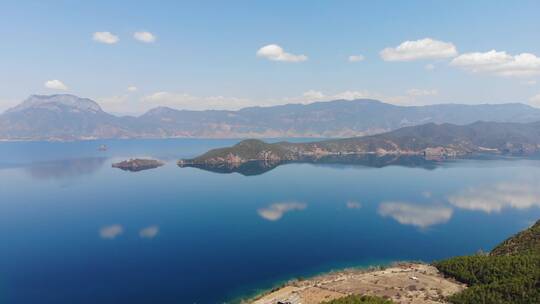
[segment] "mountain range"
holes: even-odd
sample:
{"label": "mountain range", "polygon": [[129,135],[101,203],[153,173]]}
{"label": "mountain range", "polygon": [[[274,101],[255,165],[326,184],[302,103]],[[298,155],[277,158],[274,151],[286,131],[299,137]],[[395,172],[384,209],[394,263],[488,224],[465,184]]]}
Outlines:
{"label": "mountain range", "polygon": [[479,121],[526,123],[540,121],[540,109],[517,103],[469,105],[455,104],[446,104],[422,106],[399,106],[368,99],[354,100],[339,100],[306,104],[291,104],[267,107],[250,107],[235,111],[219,110],[194,111],[180,110],[164,107],[157,107],[139,116],[116,116],[106,112],[95,102],[89,99],[66,94],[59,95],[33,95],[18,105],[0,114],[0,140],[74,140],[116,138],[266,138],[293,137],[338,138],[371,135],[395,130],[403,127],[419,125],[428,123],[464,125]]}

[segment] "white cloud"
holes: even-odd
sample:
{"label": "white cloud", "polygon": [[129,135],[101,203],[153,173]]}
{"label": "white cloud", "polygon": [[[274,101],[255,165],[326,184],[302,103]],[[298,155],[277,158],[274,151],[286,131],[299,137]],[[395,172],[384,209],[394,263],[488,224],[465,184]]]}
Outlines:
{"label": "white cloud", "polygon": [[323,98],[327,97],[320,91],[310,90],[303,93],[303,97],[304,97],[309,100],[315,100],[313,101],[325,99]]}
{"label": "white cloud", "polygon": [[448,42],[440,41],[429,38],[425,38],[414,41],[405,41],[398,46],[393,48],[391,47],[383,49],[380,53],[381,58],[386,61],[409,61],[421,59],[434,59],[454,57],[458,54],[456,47],[452,43]]}
{"label": "white cloud", "polygon": [[97,101],[102,108],[106,111],[109,112],[120,113],[125,112],[129,98],[128,94],[124,94],[122,95],[118,95],[114,96],[104,97],[97,98]]}
{"label": "white cloud", "polygon": [[426,64],[424,67],[426,70],[431,71],[435,69],[435,65],[433,64]]}
{"label": "white cloud", "polygon": [[118,236],[122,234],[124,230],[122,226],[117,224],[109,226],[107,226],[100,229],[99,233],[101,238],[106,239],[114,239]]}
{"label": "white cloud", "polygon": [[540,183],[526,183],[505,182],[497,184],[478,187],[472,187],[449,197],[448,200],[451,204],[459,208],[470,210],[482,211],[486,213],[499,212],[505,208],[512,208],[521,210],[533,207],[540,207]]}
{"label": "white cloud", "polygon": [[365,60],[365,57],[362,55],[352,55],[348,57],[348,61],[351,62],[359,62]]}
{"label": "white cloud", "polygon": [[68,90],[68,88],[62,81],[58,80],[49,80],[44,83],[44,86],[49,89],[60,90]]}
{"label": "white cloud", "polygon": [[529,99],[529,104],[536,107],[540,107],[540,94],[538,94],[534,96]]}
{"label": "white cloud", "polygon": [[347,201],[346,203],[346,207],[349,209],[360,209],[362,206],[360,202],[356,201]]}
{"label": "white cloud", "polygon": [[523,84],[530,86],[533,86],[537,84],[537,81],[535,80],[527,80],[529,81],[525,81]]}
{"label": "white cloud", "polygon": [[401,224],[414,226],[424,228],[437,224],[445,223],[453,216],[453,209],[441,206],[421,205],[416,205],[403,202],[384,202],[379,205],[378,213],[384,217],[391,217]]}
{"label": "white cloud", "polygon": [[127,101],[128,97],[128,95],[115,95],[117,96],[104,97],[96,99],[101,103],[106,104],[114,104],[123,103]]}
{"label": "white cloud", "polygon": [[127,89],[127,91],[131,92],[135,92],[139,89],[135,86],[129,86]]}
{"label": "white cloud", "polygon": [[118,36],[115,35],[110,32],[106,31],[104,32],[97,32],[93,33],[93,40],[101,43],[110,44],[114,44],[118,42],[119,40]]}
{"label": "white cloud", "polygon": [[150,32],[145,31],[141,31],[139,32],[135,32],[133,35],[134,39],[135,39],[141,42],[148,43],[152,43],[156,41],[156,36]]}
{"label": "white cloud", "polygon": [[139,232],[139,236],[142,238],[148,238],[152,239],[152,238],[156,237],[159,232],[159,227],[155,225],[141,229]]}
{"label": "white cloud", "polygon": [[[377,99],[382,97],[382,95],[374,93],[367,91],[346,91],[340,92],[333,94],[326,94],[321,91],[314,90],[310,90],[303,93],[302,96],[296,97],[285,97],[280,100],[279,104],[288,103],[300,103],[305,104],[318,101],[344,100],[367,99]],[[277,101],[272,103],[277,104]]]}
{"label": "white cloud", "polygon": [[270,44],[260,48],[257,52],[257,56],[265,58],[273,61],[294,62],[300,62],[305,61],[309,58],[305,55],[296,55],[289,53],[285,52],[283,48],[276,44]]}
{"label": "white cloud", "polygon": [[273,204],[268,207],[264,208],[258,210],[258,214],[263,218],[270,221],[276,221],[282,218],[285,213],[292,211],[304,210],[307,206],[306,204],[297,202],[285,202],[283,203],[277,203]]}
{"label": "white cloud", "polygon": [[336,99],[351,100],[369,98],[375,98],[376,94],[366,91],[344,91],[333,95],[332,99]]}
{"label": "white cloud", "polygon": [[433,96],[438,94],[438,91],[434,89],[411,89],[407,91],[407,94],[410,96]]}
{"label": "white cloud", "polygon": [[193,110],[206,110],[210,109],[221,110],[236,110],[247,107],[260,106],[272,106],[293,103],[298,104],[306,104],[314,102],[337,100],[374,99],[389,103],[403,105],[412,105],[423,104],[415,100],[413,96],[405,94],[406,92],[401,95],[387,95],[375,92],[364,90],[351,90],[334,93],[327,93],[316,90],[309,90],[298,96],[257,99],[246,98],[227,96],[197,96],[186,93],[182,93],[162,91],[153,93],[142,97],[136,102],[129,102],[133,95],[128,94],[99,98],[98,101],[102,104],[104,109],[119,113],[130,114],[141,113],[155,107],[162,106],[178,109]]}
{"label": "white cloud", "polygon": [[540,58],[533,54],[529,53],[523,53],[516,55],[511,55],[503,51],[492,50],[487,52],[476,52],[463,54],[455,58],[451,61],[450,65],[462,68],[468,71],[477,73],[480,72],[488,73],[500,76],[507,76],[526,77],[540,74]]}
{"label": "white cloud", "polygon": [[199,97],[183,93],[178,93],[166,92],[157,92],[147,96],[143,97],[143,101],[153,106],[166,106],[180,109],[193,110],[220,109],[239,109],[247,106],[251,106],[254,104],[250,100],[241,98],[220,96],[213,96]]}
{"label": "white cloud", "polygon": [[367,99],[375,99],[394,104],[406,105],[417,104],[412,97],[408,95],[396,96],[391,96],[365,90],[351,90],[339,92],[331,94],[327,94],[321,91],[314,90],[310,90],[303,93],[302,96],[292,97],[287,97],[270,102],[266,105],[271,105],[289,103],[300,103],[305,104],[318,101],[346,100]]}

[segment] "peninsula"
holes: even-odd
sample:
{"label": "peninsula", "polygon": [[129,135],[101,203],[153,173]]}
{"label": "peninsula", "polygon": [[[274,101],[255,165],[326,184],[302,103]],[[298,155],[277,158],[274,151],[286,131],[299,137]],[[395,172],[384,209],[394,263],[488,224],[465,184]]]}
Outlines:
{"label": "peninsula", "polygon": [[431,123],[419,126],[407,127],[381,134],[369,136],[340,139],[325,140],[316,142],[298,143],[283,142],[269,143],[254,139],[245,140],[231,147],[215,149],[192,159],[185,159],[178,161],[178,165],[182,167],[192,166],[197,167],[205,166],[210,167],[217,167],[225,165],[232,167],[237,167],[249,162],[263,162],[271,166],[287,162],[304,162],[314,161],[331,156],[339,158],[355,155],[370,155],[383,156],[387,155],[406,156],[419,156],[425,159],[433,159],[442,160],[450,158],[459,158],[474,154],[518,155],[520,156],[533,154],[540,151],[540,122],[523,124],[518,123],[477,122],[472,124],[462,126],[450,124],[437,124]]}

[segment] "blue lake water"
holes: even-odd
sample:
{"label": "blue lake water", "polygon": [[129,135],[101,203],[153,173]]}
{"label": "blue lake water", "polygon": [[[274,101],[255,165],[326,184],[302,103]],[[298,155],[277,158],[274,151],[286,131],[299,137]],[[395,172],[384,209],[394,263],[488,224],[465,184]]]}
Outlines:
{"label": "blue lake water", "polygon": [[[287,164],[258,175],[220,174],[194,168],[178,168],[175,162],[178,158],[192,157],[211,148],[235,144],[235,140],[120,140],[65,143],[0,143],[0,303],[224,303],[291,278],[349,266],[366,266],[400,260],[416,260],[429,261],[491,249],[494,245],[540,218],[540,161],[532,159],[469,160],[449,162],[425,167],[392,165],[380,167],[340,164]],[[155,157],[168,162],[161,168],[134,173],[111,168],[111,163],[131,157]],[[100,144],[107,144],[108,152],[96,151]]]}

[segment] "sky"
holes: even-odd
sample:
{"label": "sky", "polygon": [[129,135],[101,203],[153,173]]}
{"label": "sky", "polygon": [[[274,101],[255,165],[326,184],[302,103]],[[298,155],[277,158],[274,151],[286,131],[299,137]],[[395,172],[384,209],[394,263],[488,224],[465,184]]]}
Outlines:
{"label": "sky", "polygon": [[236,109],[248,106],[264,106],[289,103],[304,103],[337,99],[372,98],[399,105],[419,105],[445,103],[462,103],[466,104],[520,102],[540,107],[540,1],[285,1],[203,1],[0,1],[0,112],[15,105],[32,94],[73,94],[95,100],[107,111],[120,114],[139,114],[158,105],[181,109]]}

